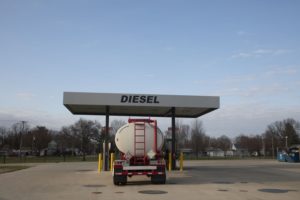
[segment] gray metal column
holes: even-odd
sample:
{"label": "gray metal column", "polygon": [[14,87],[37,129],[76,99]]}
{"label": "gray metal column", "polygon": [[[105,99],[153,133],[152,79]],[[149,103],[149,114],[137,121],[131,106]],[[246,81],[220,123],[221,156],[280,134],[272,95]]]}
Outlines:
{"label": "gray metal column", "polygon": [[109,133],[109,106],[106,106],[106,118],[105,125],[106,123],[105,132],[105,143],[104,147],[105,146],[104,150],[103,154],[104,152],[104,157],[103,161],[104,161],[103,165],[103,169],[104,171],[108,171],[109,169],[109,151],[108,147]]}
{"label": "gray metal column", "polygon": [[172,107],[171,111],[172,109],[172,142],[171,140],[172,144],[172,170],[175,170],[176,168],[176,146],[175,141],[176,143],[176,139],[175,136],[176,138],[175,130],[176,132],[175,127],[175,107]]}

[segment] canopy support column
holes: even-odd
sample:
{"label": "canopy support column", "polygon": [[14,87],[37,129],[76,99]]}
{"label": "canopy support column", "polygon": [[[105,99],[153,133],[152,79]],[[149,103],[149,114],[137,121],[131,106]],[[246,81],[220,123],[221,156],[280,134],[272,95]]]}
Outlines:
{"label": "canopy support column", "polygon": [[108,166],[109,162],[109,151],[108,147],[109,133],[109,106],[106,106],[106,116],[105,125],[106,123],[105,132],[105,137],[104,137],[105,139],[104,144],[105,142],[104,146],[105,146],[103,154],[104,156],[103,162],[104,160],[103,169],[104,171],[108,171],[109,170]]}
{"label": "canopy support column", "polygon": [[171,111],[172,117],[172,141],[171,139],[172,147],[172,170],[175,170],[176,168],[176,140],[175,136],[176,138],[175,132],[176,128],[175,130],[175,107],[172,107]]}

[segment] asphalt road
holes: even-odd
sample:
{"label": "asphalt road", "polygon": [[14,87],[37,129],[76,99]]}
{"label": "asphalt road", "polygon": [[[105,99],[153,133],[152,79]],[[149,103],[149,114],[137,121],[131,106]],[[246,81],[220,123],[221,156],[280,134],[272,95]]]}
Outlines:
{"label": "asphalt road", "polygon": [[289,200],[300,198],[300,163],[280,163],[276,161],[260,160],[235,160],[231,161],[191,161],[185,162],[185,168],[183,172],[176,171],[168,173],[167,185],[152,185],[147,177],[135,177],[131,178],[126,186],[114,186],[112,182],[112,177],[110,172],[97,173],[97,163],[63,163],[39,164],[27,169],[9,173],[0,174],[0,200],[73,200],[100,199],[111,200],[115,199],[142,200],[152,199],[183,200],[193,199],[216,200],[225,199],[223,200],[251,199],[280,200],[284,199]]}

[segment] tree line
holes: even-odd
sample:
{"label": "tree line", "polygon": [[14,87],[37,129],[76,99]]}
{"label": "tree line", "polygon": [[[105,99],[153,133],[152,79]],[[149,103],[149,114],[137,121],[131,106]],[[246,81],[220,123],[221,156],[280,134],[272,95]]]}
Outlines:
{"label": "tree line", "polygon": [[[29,152],[34,155],[40,155],[42,151],[48,148],[51,141],[55,141],[56,151],[51,153],[61,155],[82,155],[84,159],[86,154],[95,154],[102,151],[103,142],[106,140],[110,142],[112,151],[116,149],[114,142],[114,136],[118,129],[126,123],[124,120],[113,120],[110,125],[110,135],[105,135],[105,129],[100,122],[83,119],[80,119],[71,125],[62,127],[59,131],[51,130],[44,126],[29,127],[28,123],[22,122],[13,124],[10,128],[0,127],[0,150],[5,152],[15,150],[15,153]],[[284,149],[294,144],[300,144],[300,123],[293,119],[289,118],[269,124],[264,132],[259,134],[241,134],[233,138],[223,135],[219,137],[213,137],[208,135],[205,130],[201,121],[197,119],[190,124],[184,124],[179,121],[176,122],[176,146],[177,150],[184,149],[190,149],[197,156],[202,155],[210,148],[219,149],[226,152],[231,150],[234,143],[236,147],[246,149],[250,155],[255,153],[259,156],[263,155],[270,156],[275,156],[278,149]],[[166,138],[170,137],[170,131],[165,131]]]}
{"label": "tree line", "polygon": [[263,133],[257,134],[240,134],[234,138],[230,138],[225,135],[218,137],[212,137],[206,134],[201,121],[195,120],[191,126],[179,124],[178,135],[179,142],[177,144],[179,148],[191,148],[196,155],[206,152],[208,148],[216,148],[221,150],[225,152],[232,150],[233,144],[238,148],[246,150],[250,155],[263,156],[275,156],[278,150],[287,150],[287,148],[293,145],[300,144],[300,123],[292,118],[288,118],[281,121],[277,121],[272,123],[268,125]]}

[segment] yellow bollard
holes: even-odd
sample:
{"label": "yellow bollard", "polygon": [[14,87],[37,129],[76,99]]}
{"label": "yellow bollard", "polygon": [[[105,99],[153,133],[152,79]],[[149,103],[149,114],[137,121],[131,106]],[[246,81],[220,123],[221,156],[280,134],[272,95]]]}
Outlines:
{"label": "yellow bollard", "polygon": [[103,154],[99,153],[98,158],[98,173],[100,173],[102,168],[102,155]]}
{"label": "yellow bollard", "polygon": [[180,154],[180,171],[183,171],[183,159],[184,157],[182,151]]}
{"label": "yellow bollard", "polygon": [[110,160],[110,171],[113,171],[114,159],[114,153],[111,153]]}
{"label": "yellow bollard", "polygon": [[103,163],[104,155],[101,154],[101,164],[100,162],[101,166],[101,172],[103,169]]}
{"label": "yellow bollard", "polygon": [[169,157],[168,162],[168,167],[169,171],[171,171],[172,165],[172,155],[170,152],[168,156]]}

